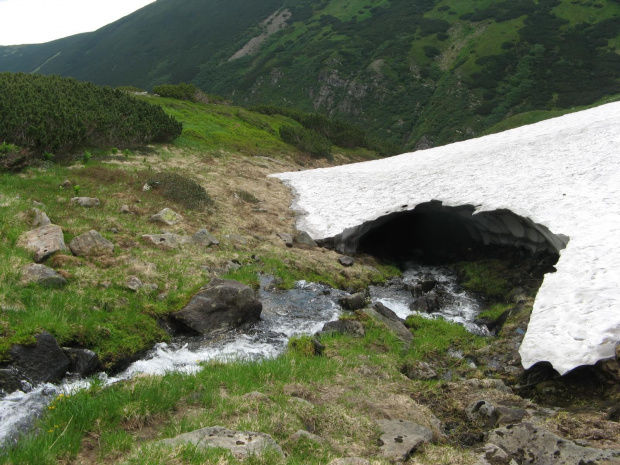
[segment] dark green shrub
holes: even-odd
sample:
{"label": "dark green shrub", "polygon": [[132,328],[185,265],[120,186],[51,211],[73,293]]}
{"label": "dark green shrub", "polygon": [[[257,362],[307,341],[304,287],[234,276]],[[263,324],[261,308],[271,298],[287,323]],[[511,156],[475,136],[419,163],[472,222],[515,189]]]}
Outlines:
{"label": "dark green shrub", "polygon": [[147,183],[151,188],[158,192],[165,198],[181,205],[188,209],[201,210],[211,208],[214,204],[213,200],[202,186],[195,181],[177,173],[163,172],[157,174],[148,180]]}
{"label": "dark green shrub", "polygon": [[179,100],[183,100],[196,101],[196,94],[200,91],[197,87],[192,84],[181,83],[176,85],[172,84],[160,85],[153,88],[154,93],[166,98],[174,98]]}
{"label": "dark green shrub", "polygon": [[436,57],[437,56],[441,53],[439,49],[433,46],[428,46],[428,45],[423,47],[424,53],[427,57],[432,58]]}
{"label": "dark green shrub", "polygon": [[19,171],[32,164],[35,158],[30,152],[15,145],[3,142],[0,146],[0,172],[14,172]]}
{"label": "dark green shrub", "polygon": [[303,151],[319,157],[331,158],[331,144],[329,140],[315,131],[304,129],[306,128],[288,125],[280,127],[280,136],[284,142],[291,144]]}
{"label": "dark green shrub", "polygon": [[113,89],[62,77],[24,74],[0,73],[0,139],[19,146],[38,156],[49,153],[61,156],[72,153],[82,148],[102,148],[113,146],[124,148],[138,147],[154,142],[170,142],[181,134],[182,124],[166,114],[162,108],[134,98],[126,93]]}
{"label": "dark green shrub", "polygon": [[145,92],[145,90],[134,86],[119,86],[118,85],[117,90],[130,93],[141,93]]}

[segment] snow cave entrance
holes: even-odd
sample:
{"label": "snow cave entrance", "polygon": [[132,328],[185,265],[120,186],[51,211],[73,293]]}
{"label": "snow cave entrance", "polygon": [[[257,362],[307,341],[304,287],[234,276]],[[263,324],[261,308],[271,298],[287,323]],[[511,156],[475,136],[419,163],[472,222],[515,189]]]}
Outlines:
{"label": "snow cave entrance", "polygon": [[361,252],[394,259],[418,258],[448,261],[462,259],[474,255],[486,255],[490,250],[497,249],[527,250],[532,254],[556,256],[555,261],[568,242],[568,237],[553,233],[543,225],[505,209],[476,213],[474,205],[444,206],[441,202],[432,201],[417,205],[414,209],[390,214],[347,230],[334,238],[334,247],[342,253]]}

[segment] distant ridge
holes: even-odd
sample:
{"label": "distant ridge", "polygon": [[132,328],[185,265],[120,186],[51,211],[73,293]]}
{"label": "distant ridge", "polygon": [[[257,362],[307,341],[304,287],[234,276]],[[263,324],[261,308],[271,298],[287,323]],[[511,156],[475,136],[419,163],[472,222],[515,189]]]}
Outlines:
{"label": "distant ridge", "polygon": [[[266,103],[324,113],[361,124],[371,132],[407,149],[421,149],[474,137],[509,118],[517,125],[524,121],[512,116],[533,111],[566,111],[574,107],[590,105],[620,93],[620,0],[480,0],[472,3],[453,0],[223,0],[159,0],[95,32],[74,36],[41,45],[0,47],[0,71],[22,71],[64,75],[111,86],[132,85],[147,89],[162,83],[191,82],[207,92],[220,94],[238,104],[249,105]],[[264,22],[271,17],[284,19],[266,35]],[[542,119],[548,115],[538,112],[535,117]]]}

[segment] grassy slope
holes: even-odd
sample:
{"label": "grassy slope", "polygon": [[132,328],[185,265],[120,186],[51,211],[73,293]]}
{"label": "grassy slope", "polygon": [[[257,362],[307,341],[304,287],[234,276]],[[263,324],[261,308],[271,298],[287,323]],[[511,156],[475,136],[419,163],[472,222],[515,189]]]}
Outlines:
{"label": "grassy slope", "polygon": [[[335,286],[343,285],[348,277],[334,276],[337,265],[335,255],[329,254],[306,261],[304,250],[288,250],[275,234],[294,230],[294,215],[287,210],[291,200],[290,192],[277,181],[266,177],[269,173],[297,169],[299,165],[318,166],[322,164],[280,141],[278,129],[285,119],[258,114],[236,107],[207,105],[156,98],[170,113],[186,123],[184,132],[174,145],[154,147],[144,152],[93,151],[94,155],[87,165],[68,167],[52,165],[17,175],[1,174],[0,219],[2,238],[0,276],[0,359],[4,359],[11,344],[29,342],[38,331],[47,330],[56,336],[61,344],[81,346],[96,350],[108,368],[167,337],[156,322],[158,317],[179,309],[209,277],[200,267],[223,268],[232,257],[246,265],[234,275],[256,283],[255,273],[259,271],[280,275],[288,285],[301,278],[325,281]],[[99,231],[116,245],[114,256],[105,258],[78,258],[65,253],[57,255],[46,263],[69,276],[69,284],[63,289],[43,289],[38,286],[21,284],[21,269],[32,261],[29,253],[16,247],[17,238],[31,227],[33,201],[41,202],[53,223],[62,226],[67,245],[72,238],[92,229]],[[143,187],[154,172],[172,171],[198,180],[215,200],[215,208],[203,211],[188,210],[183,205],[164,199],[158,190],[144,191]],[[167,230],[181,234],[191,234],[204,227],[223,241],[221,246],[203,250],[190,246],[178,251],[156,251],[143,245],[140,236]],[[179,225],[163,228],[149,221],[149,217],[165,207],[171,207],[185,218]],[[128,277],[136,275],[144,282],[157,285],[157,290],[134,293],[124,287]],[[70,204],[70,199],[77,195],[101,198],[101,207],[86,209]],[[350,150],[335,156],[340,162],[370,158],[371,152]],[[381,274],[358,269],[354,274],[360,282],[381,278]],[[225,240],[224,235],[238,234],[248,238],[245,245]],[[77,187],[64,189],[59,186],[68,179]],[[120,214],[121,205],[130,205],[131,214]],[[261,254],[260,263],[250,258],[253,254]]]}

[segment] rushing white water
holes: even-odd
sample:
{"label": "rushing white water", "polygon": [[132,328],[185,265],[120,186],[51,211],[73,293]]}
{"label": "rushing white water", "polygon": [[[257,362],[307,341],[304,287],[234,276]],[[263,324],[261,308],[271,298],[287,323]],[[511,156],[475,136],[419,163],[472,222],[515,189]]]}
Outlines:
{"label": "rushing white water", "polygon": [[[259,295],[263,308],[260,321],[248,328],[232,331],[217,339],[205,337],[179,337],[174,342],[157,344],[144,358],[133,363],[125,370],[117,375],[108,377],[104,372],[95,376],[105,387],[141,375],[163,375],[169,372],[196,373],[202,368],[200,363],[211,360],[225,361],[243,359],[257,360],[276,357],[284,351],[291,336],[318,333],[326,322],[336,320],[342,311],[337,299],[347,294],[324,285],[299,281],[294,289],[281,291],[268,291],[271,278],[263,278]],[[437,281],[445,294],[450,296],[442,313],[424,316],[433,317],[440,315],[449,320],[462,323],[472,331],[480,333],[479,328],[472,322],[479,308],[473,299],[458,290],[454,275],[444,268],[416,266],[405,271],[403,279],[397,284],[371,287],[371,301],[380,301],[397,313],[403,319],[412,314],[409,306],[413,301],[410,288],[420,279]],[[0,399],[0,443],[17,441],[19,433],[27,430],[55,397],[61,394],[70,394],[80,389],[89,388],[90,380],[65,381],[59,385],[44,384],[33,388],[26,385],[25,392],[18,391]]]}
{"label": "rushing white water", "polygon": [[[393,311],[402,319],[406,319],[409,315],[418,314],[427,318],[435,318],[440,317],[450,321],[464,325],[471,332],[481,335],[489,335],[488,330],[484,327],[478,326],[474,321],[481,310],[481,305],[479,301],[459,287],[454,270],[445,267],[435,266],[426,266],[414,263],[407,263],[403,275],[402,284],[383,286],[370,286],[371,300],[380,302]],[[436,312],[429,313],[414,311],[409,307],[415,302],[411,290],[418,281],[433,281],[437,283],[436,291],[441,297],[441,309]]]}

